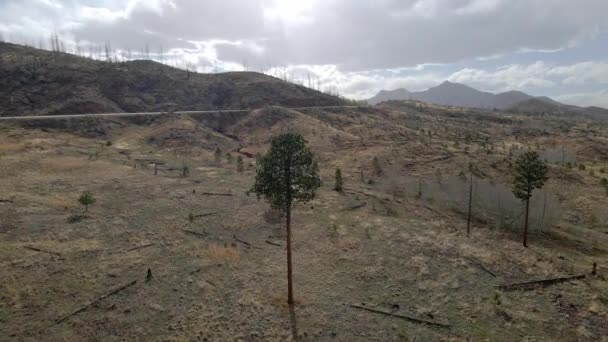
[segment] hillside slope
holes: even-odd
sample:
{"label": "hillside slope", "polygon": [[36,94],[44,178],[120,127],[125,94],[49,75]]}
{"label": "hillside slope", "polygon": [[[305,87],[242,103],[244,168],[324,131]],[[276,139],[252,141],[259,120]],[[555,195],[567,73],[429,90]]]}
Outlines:
{"label": "hillside slope", "polygon": [[170,109],[186,110],[234,109],[260,107],[264,105],[305,106],[339,105],[345,103],[341,99],[269,76],[253,72],[232,72],[216,74],[197,74],[151,61],[143,60],[118,63],[103,62],[64,53],[57,53],[6,43],[0,43],[0,115],[70,114],[75,113],[162,111]]}
{"label": "hillside slope", "polygon": [[513,113],[518,114],[535,115],[540,116],[549,115],[570,118],[583,118],[595,120],[608,120],[608,109],[596,107],[581,107],[563,104],[552,100],[546,97],[539,97],[520,102],[513,106],[507,108],[507,111]]}

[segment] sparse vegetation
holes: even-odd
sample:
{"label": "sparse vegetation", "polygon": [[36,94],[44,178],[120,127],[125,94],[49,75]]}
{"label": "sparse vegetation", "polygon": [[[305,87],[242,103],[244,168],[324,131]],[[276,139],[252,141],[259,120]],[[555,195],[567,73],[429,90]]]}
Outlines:
{"label": "sparse vegetation", "polygon": [[382,175],[382,168],[380,164],[379,159],[375,156],[372,161],[372,164],[374,172],[375,175],[378,176]]}
{"label": "sparse vegetation", "polygon": [[341,171],[339,168],[336,168],[335,173],[335,181],[334,190],[338,192],[342,192],[343,190],[343,181]]}
{"label": "sparse vegetation", "polygon": [[78,199],[78,202],[85,207],[85,213],[88,212],[88,207],[93,204],[96,203],[96,199],[90,191],[86,191],[82,193]]}
{"label": "sparse vegetation", "polygon": [[215,148],[214,156],[215,162],[218,163],[221,161],[222,152],[219,146]]}
{"label": "sparse vegetation", "polygon": [[[549,135],[534,127],[541,122],[514,114],[506,121],[504,114],[439,107],[418,103],[403,110],[398,107],[334,108],[272,113],[261,110],[228,115],[196,114],[165,116],[21,121],[10,126],[0,121],[0,260],[7,260],[0,269],[0,330],[15,334],[14,339],[83,340],[143,339],[224,340],[234,339],[291,340],[285,318],[285,253],[287,242],[285,210],[268,210],[268,204],[246,195],[249,173],[238,173],[239,155],[252,167],[262,168],[262,153],[268,154],[270,136],[284,132],[312,132],[303,136],[321,164],[320,175],[332,184],[316,189],[317,196],[308,203],[292,204],[294,296],[301,340],[396,340],[398,318],[379,316],[373,319],[336,303],[365,303],[366,307],[452,325],[452,330],[409,322],[402,323],[409,339],[436,341],[452,337],[497,340],[600,340],[606,333],[602,320],[606,307],[597,294],[607,290],[601,278],[607,261],[603,180],[588,175],[606,165],[601,152],[606,129],[597,124],[598,140],[578,138],[583,123],[545,118],[541,124],[549,127]],[[532,250],[521,248],[521,230],[525,222],[522,201],[514,196],[508,150],[516,157],[538,144],[542,161],[576,164],[575,171],[550,166],[551,181],[529,198],[529,237],[538,242]],[[586,278],[587,286],[576,280],[540,291],[494,292],[504,278],[522,282],[589,271],[590,261],[598,262],[597,276]],[[45,328],[81,305],[134,279],[139,283],[52,327]],[[98,197],[94,216],[81,215],[78,189],[88,189]],[[471,224],[473,240],[465,237],[470,187],[469,161],[476,165],[472,196]],[[473,134],[468,156],[452,148],[473,126],[480,136]],[[336,167],[342,171],[344,195],[334,194]],[[420,135],[420,128],[433,133],[433,148],[426,148],[428,133]],[[376,177],[372,162],[377,157],[383,174]],[[563,314],[572,302],[576,307],[576,316]],[[344,318],[334,329],[327,329],[337,315]],[[579,335],[580,317],[585,317],[585,335]],[[186,164],[192,172],[189,178],[180,177]],[[232,151],[234,164],[225,162],[226,151]],[[480,145],[484,136],[492,137],[485,150]],[[213,155],[218,146],[223,150],[216,164]],[[94,160],[87,160],[88,152],[101,151]],[[144,284],[149,267],[155,276]],[[115,149],[103,146],[111,136]],[[546,330],[546,321],[560,323]],[[578,172],[579,163],[586,165],[586,172]],[[560,129],[572,127],[572,136]],[[249,164],[257,154],[258,166]],[[492,143],[498,148],[488,155]]]}
{"label": "sparse vegetation", "polygon": [[236,165],[237,172],[242,173],[244,170],[244,164],[243,157],[239,155],[237,158]]}

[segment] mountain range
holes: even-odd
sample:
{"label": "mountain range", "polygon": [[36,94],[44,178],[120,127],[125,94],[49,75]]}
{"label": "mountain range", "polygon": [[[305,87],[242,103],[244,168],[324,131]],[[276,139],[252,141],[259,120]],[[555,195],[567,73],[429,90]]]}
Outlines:
{"label": "mountain range", "polygon": [[495,94],[478,90],[463,84],[446,81],[439,85],[420,92],[411,92],[403,88],[390,91],[382,90],[375,96],[369,99],[368,103],[373,105],[388,101],[412,100],[448,106],[480,108],[485,109],[497,109],[512,113],[532,115],[549,115],[567,117],[580,117],[603,120],[608,119],[608,109],[596,107],[581,107],[560,103],[546,96],[537,97],[518,91],[511,91]]}
{"label": "mountain range", "polygon": [[462,84],[446,81],[437,86],[424,91],[412,92],[402,88],[390,91],[382,90],[375,96],[369,99],[367,103],[374,104],[389,100],[414,100],[442,105],[465,107],[506,109],[520,102],[534,98],[535,97],[519,91],[512,91],[496,94],[480,91],[471,87]]}

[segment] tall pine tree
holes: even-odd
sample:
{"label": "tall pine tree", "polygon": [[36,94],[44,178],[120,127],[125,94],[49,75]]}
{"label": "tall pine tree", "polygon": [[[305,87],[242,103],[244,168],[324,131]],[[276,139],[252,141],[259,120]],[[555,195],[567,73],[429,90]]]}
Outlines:
{"label": "tall pine tree", "polygon": [[541,160],[538,153],[533,151],[528,151],[518,157],[514,165],[513,172],[513,187],[512,189],[514,196],[526,203],[523,236],[523,246],[527,248],[527,238],[529,219],[529,211],[530,199],[532,196],[532,192],[536,189],[541,189],[544,185],[547,179],[547,173],[548,169],[546,163]]}
{"label": "tall pine tree", "polygon": [[291,241],[291,210],[293,202],[306,202],[313,199],[316,191],[321,185],[318,170],[318,165],[313,160],[313,156],[304,139],[301,135],[288,133],[271,138],[269,151],[259,159],[256,174],[255,182],[250,191],[256,194],[258,198],[263,197],[270,203],[271,207],[285,216],[286,220],[287,242],[288,295],[288,304],[292,306],[294,302],[293,295],[293,275]]}

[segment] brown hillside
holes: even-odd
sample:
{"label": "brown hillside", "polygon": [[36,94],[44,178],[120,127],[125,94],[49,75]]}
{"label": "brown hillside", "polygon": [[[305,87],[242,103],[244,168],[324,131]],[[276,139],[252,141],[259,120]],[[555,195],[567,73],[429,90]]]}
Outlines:
{"label": "brown hillside", "polygon": [[216,74],[202,74],[189,72],[152,61],[142,60],[118,63],[103,62],[64,53],[51,52],[7,43],[0,43],[0,116],[19,115],[126,112],[181,110],[201,110],[254,108],[269,104],[289,107],[339,105],[344,103],[342,99],[256,72],[232,72]]}

